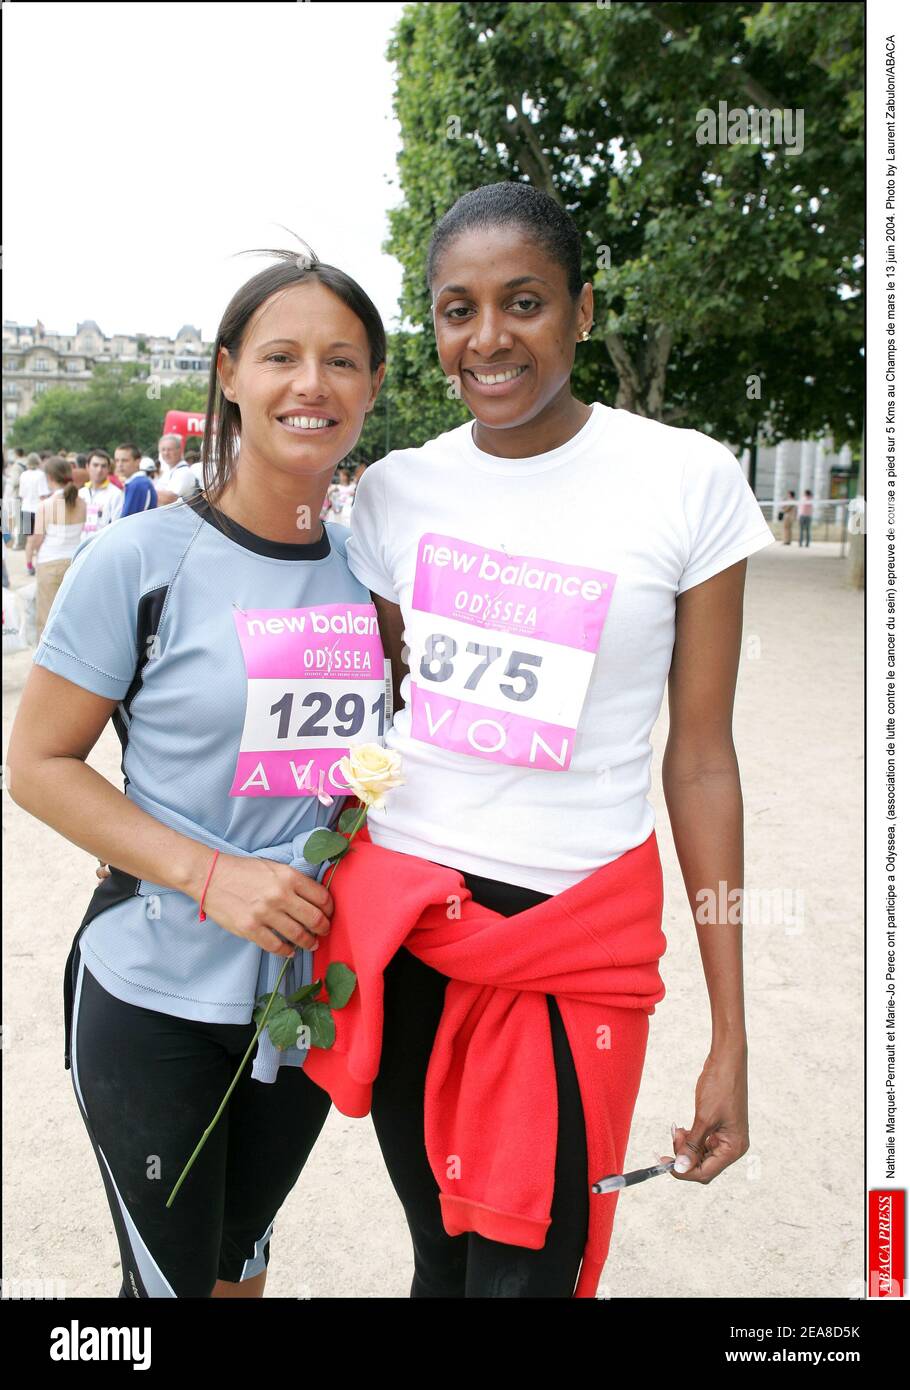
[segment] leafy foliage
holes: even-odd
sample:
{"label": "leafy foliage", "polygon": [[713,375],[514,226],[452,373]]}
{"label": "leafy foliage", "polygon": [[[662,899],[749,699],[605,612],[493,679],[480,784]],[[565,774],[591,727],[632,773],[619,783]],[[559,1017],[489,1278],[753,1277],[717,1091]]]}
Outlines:
{"label": "leafy foliage", "polygon": [[[459,402],[448,399],[436,358],[423,262],[435,222],[462,193],[485,182],[526,179],[555,196],[577,221],[585,247],[585,273],[595,287],[595,327],[590,341],[579,348],[573,380],[577,394],[735,441],[745,441],[759,425],[769,441],[831,431],[837,444],[861,438],[863,389],[863,6],[855,3],[684,4],[460,3],[408,6],[387,51],[397,66],[396,114],[402,130],[399,176],[405,202],[391,213],[387,247],[403,264],[402,322],[417,330],[395,345],[395,445],[422,440],[468,417]],[[723,102],[729,110],[784,110],[803,122],[803,150],[762,143],[698,143],[699,113]]]}
{"label": "leafy foliage", "polygon": [[128,440],[144,450],[155,450],[162,431],[165,414],[170,410],[201,411],[205,409],[207,390],[201,383],[177,383],[149,394],[149,381],[143,377],[144,365],[135,363],[104,364],[96,365],[93,377],[84,390],[74,390],[63,386],[51,388],[39,396],[30,410],[8,432],[7,443],[30,450],[57,450],[82,452],[101,446],[112,454],[117,445]]}

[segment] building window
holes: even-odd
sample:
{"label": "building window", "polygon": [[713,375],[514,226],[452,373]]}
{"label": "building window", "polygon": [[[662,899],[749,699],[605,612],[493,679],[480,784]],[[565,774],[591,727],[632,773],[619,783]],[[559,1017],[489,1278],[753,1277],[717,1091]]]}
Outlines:
{"label": "building window", "polygon": [[50,370],[48,358],[42,356],[34,359],[32,363],[32,369],[36,371],[46,371]]}

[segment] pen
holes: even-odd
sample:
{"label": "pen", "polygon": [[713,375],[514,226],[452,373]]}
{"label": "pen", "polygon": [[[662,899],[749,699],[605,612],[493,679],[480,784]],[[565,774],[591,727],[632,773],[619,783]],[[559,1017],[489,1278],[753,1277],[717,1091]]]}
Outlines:
{"label": "pen", "polygon": [[641,1182],[668,1171],[673,1167],[676,1159],[647,1168],[638,1170],[625,1174],[619,1174],[607,1176],[592,1186],[592,1192],[599,1194],[618,1190]]}

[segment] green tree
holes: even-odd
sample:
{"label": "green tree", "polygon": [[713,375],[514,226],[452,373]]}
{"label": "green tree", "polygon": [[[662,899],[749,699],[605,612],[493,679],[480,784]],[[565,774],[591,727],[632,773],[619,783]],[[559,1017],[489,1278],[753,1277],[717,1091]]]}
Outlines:
{"label": "green tree", "polygon": [[[403,263],[402,319],[414,332],[405,350],[408,381],[436,416],[464,414],[457,402],[443,402],[424,277],[424,257],[435,222],[462,193],[483,183],[526,179],[548,192],[572,214],[583,236],[586,274],[596,289],[593,339],[578,349],[574,379],[579,394],[743,444],[760,428],[768,441],[831,432],[837,444],[859,442],[862,416],[863,250],[863,7],[859,4],[626,4],[460,3],[407,7],[387,51],[397,67],[395,107],[403,137],[398,163],[404,204],[391,212],[388,248]],[[766,143],[698,143],[697,129],[721,104],[756,112],[783,108],[803,124],[801,153]]]}
{"label": "green tree", "polygon": [[93,447],[103,447],[112,452],[125,439],[145,448],[160,436],[166,412],[170,410],[200,411],[205,409],[208,388],[200,382],[182,382],[160,389],[144,375],[148,368],[138,362],[96,365],[92,379],[84,390],[74,390],[63,386],[53,387],[39,396],[29,412],[17,420],[8,433],[8,444],[30,450],[63,449],[84,452]]}

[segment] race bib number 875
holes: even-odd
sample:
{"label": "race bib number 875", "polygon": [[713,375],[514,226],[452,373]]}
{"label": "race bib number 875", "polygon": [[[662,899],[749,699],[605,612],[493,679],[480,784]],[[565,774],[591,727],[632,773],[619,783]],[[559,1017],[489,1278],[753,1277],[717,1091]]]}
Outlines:
{"label": "race bib number 875", "polygon": [[373,604],[339,604],[290,609],[234,611],[234,619],[245,660],[247,675],[247,707],[231,796],[343,795],[349,790],[338,765],[354,744],[379,741],[383,733],[385,693],[383,649]]}
{"label": "race bib number 875", "polygon": [[419,540],[410,631],[411,737],[457,752],[498,762],[563,771],[570,767],[577,728],[617,576],[609,572],[487,549],[441,534],[427,533]]}

